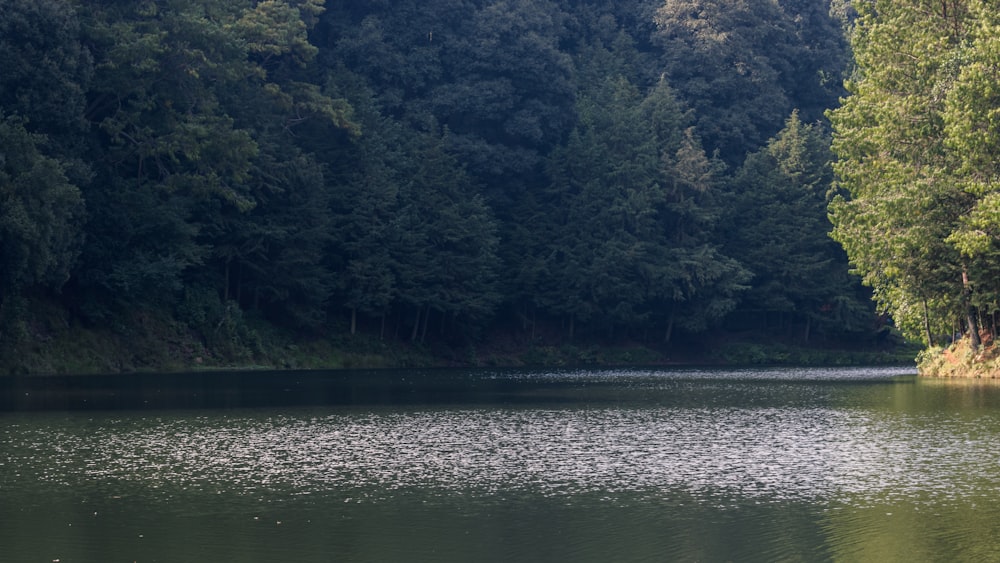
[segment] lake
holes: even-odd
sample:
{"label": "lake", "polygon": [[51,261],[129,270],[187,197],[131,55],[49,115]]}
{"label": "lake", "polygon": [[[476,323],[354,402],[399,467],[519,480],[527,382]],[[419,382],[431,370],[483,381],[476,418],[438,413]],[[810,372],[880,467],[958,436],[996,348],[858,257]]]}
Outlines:
{"label": "lake", "polygon": [[1000,551],[1000,386],[987,382],[922,380],[909,368],[772,369],[431,370],[334,372],[271,372],[0,379],[0,560],[21,562],[380,561],[997,561]]}

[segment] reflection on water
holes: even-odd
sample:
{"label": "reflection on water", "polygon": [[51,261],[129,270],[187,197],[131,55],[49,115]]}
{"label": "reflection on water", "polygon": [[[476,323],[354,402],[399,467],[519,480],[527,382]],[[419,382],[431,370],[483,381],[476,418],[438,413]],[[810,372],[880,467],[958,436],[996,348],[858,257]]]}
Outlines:
{"label": "reflection on water", "polygon": [[[245,494],[275,486],[293,495],[342,490],[364,497],[390,497],[392,490],[418,488],[474,493],[503,494],[525,490],[547,495],[572,495],[585,492],[650,494],[681,489],[692,495],[724,499],[886,501],[902,498],[938,503],[958,502],[987,493],[971,467],[1000,469],[1000,435],[981,431],[982,420],[964,420],[958,415],[934,417],[932,427],[925,418],[887,417],[871,412],[814,408],[635,409],[602,407],[591,409],[464,409],[324,414],[316,413],[176,417],[166,416],[66,422],[71,426],[20,431],[14,424],[5,429],[9,464],[31,472],[39,482],[72,486],[82,479],[99,483],[143,482],[154,486]],[[46,460],[42,467],[32,467],[32,460]]]}
{"label": "reflection on water", "polygon": [[[9,414],[0,419],[0,544],[18,546],[30,555],[38,545],[23,538],[73,523],[88,533],[66,539],[62,548],[97,561],[103,549],[118,555],[166,553],[210,561],[223,546],[243,561],[252,553],[261,560],[331,560],[335,551],[362,560],[469,560],[823,559],[862,560],[964,555],[987,559],[998,554],[991,540],[1000,503],[1000,388],[928,384],[896,370],[850,370],[676,371],[628,371],[460,374],[472,389],[488,380],[525,381],[523,388],[505,387],[507,400],[493,403],[313,407],[260,410],[157,411]],[[181,545],[167,541],[179,525],[198,541]],[[137,536],[112,539],[104,520]],[[160,543],[146,540],[166,528]]]}

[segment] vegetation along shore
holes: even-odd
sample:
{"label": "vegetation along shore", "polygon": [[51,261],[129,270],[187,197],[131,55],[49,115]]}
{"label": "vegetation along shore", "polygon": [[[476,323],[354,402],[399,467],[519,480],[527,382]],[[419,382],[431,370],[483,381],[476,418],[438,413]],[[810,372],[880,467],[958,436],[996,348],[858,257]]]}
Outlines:
{"label": "vegetation along shore", "polygon": [[[993,374],[990,351],[1000,309],[1000,200],[995,189],[1000,130],[993,122],[1000,18],[985,0],[851,2],[642,0],[625,4],[586,0],[402,0],[394,2],[291,0],[125,1],[9,0],[0,14],[0,374],[196,369],[202,367],[393,367],[417,365],[529,365],[717,362],[740,363],[883,363],[921,354],[922,374]],[[942,371],[943,345],[960,335],[968,345],[969,368]]]}

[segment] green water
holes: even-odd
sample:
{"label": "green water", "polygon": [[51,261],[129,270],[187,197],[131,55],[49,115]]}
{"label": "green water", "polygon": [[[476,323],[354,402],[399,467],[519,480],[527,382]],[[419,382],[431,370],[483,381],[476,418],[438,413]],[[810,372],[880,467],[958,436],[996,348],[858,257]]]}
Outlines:
{"label": "green water", "polygon": [[[280,386],[234,408],[150,408],[108,409],[78,408],[99,401],[77,390],[74,409],[0,412],[0,561],[141,561],[998,561],[1000,552],[1000,386],[918,380],[906,369],[850,369],[368,372],[360,375],[298,373]],[[219,384],[261,388],[276,374],[257,374]],[[178,397],[213,393],[201,378],[196,389],[173,393]],[[228,388],[215,394],[244,398],[239,389]]]}

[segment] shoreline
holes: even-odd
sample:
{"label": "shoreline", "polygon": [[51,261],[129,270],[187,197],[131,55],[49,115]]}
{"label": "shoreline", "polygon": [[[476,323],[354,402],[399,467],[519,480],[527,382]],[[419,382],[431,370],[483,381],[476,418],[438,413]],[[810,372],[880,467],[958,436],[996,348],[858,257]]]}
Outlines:
{"label": "shoreline", "polygon": [[912,365],[918,349],[902,341],[841,343],[816,341],[809,343],[745,333],[713,333],[711,338],[678,340],[668,345],[626,339],[580,338],[570,341],[554,330],[537,337],[498,327],[479,338],[454,341],[438,339],[424,343],[387,339],[360,332],[354,335],[342,333],[304,334],[279,328],[262,321],[249,322],[241,338],[222,338],[212,333],[204,334],[165,315],[143,314],[140,322],[127,323],[116,329],[84,326],[63,314],[49,314],[29,324],[26,337],[0,348],[0,376],[22,376],[289,370],[320,369],[324,370],[477,367],[497,368],[594,366],[598,367],[716,365],[856,366],[861,365]]}
{"label": "shoreline", "polygon": [[922,377],[939,379],[1000,380],[1000,349],[990,340],[984,341],[985,344],[973,350],[967,338],[963,338],[956,341],[947,347],[935,347],[926,349],[919,354],[917,360],[918,374]]}

